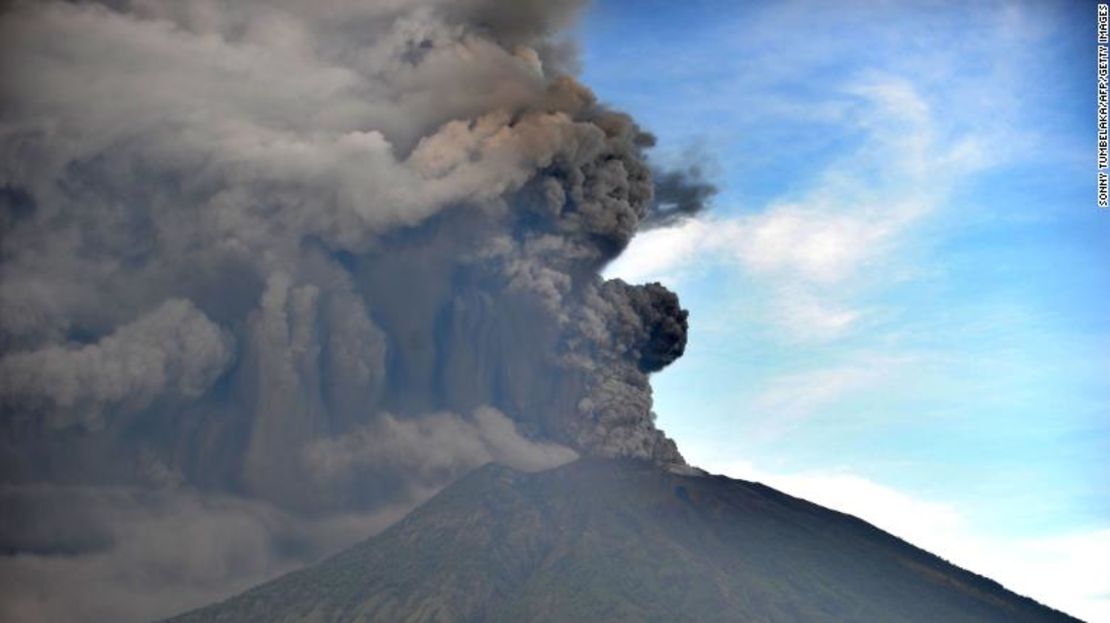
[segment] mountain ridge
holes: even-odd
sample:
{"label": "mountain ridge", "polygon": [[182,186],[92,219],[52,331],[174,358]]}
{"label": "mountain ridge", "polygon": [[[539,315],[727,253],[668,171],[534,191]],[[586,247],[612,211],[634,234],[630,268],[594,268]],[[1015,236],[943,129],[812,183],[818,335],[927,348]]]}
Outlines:
{"label": "mountain ridge", "polygon": [[225,601],[169,620],[175,623],[245,622],[308,623],[371,621],[816,621],[1077,622],[1074,618],[1005,589],[996,582],[953,565],[862,520],[755,483],[720,476],[679,474],[641,461],[585,458],[551,470],[527,474],[494,463],[478,469],[451,485],[389,529],[318,564],[278,578]]}

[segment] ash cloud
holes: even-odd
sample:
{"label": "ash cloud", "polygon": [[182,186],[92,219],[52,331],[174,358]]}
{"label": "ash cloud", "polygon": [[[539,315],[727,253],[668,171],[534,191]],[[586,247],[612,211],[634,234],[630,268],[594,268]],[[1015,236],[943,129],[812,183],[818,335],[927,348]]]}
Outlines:
{"label": "ash cloud", "polygon": [[695,174],[653,175],[645,157],[654,140],[628,116],[599,104],[591,92],[565,73],[576,64],[573,49],[560,37],[582,2],[324,1],[107,0],[100,2],[12,2],[0,9],[0,472],[4,510],[0,525],[0,618],[25,621],[144,620],[207,602],[368,536],[469,469],[491,460],[539,470],[588,454],[684,464],[674,444],[654,424],[649,376],[683,354],[687,315],[665,287],[603,280],[598,273],[640,230],[701,209],[710,191]]}
{"label": "ash cloud", "polygon": [[655,186],[654,201],[647,214],[641,221],[641,229],[647,229],[670,226],[701,213],[708,207],[709,202],[719,189],[713,184],[706,180],[700,166],[694,165],[684,170],[657,171],[654,176]]}
{"label": "ash cloud", "polygon": [[105,427],[105,412],[116,412],[120,416],[140,413],[151,408],[156,399],[175,404],[200,398],[226,370],[232,359],[233,341],[228,333],[212,322],[187,301],[174,298],[148,314],[121,327],[96,343],[80,346],[51,344],[36,350],[15,352],[0,358],[0,396],[6,410],[40,418],[48,430],[81,426],[87,430]]}

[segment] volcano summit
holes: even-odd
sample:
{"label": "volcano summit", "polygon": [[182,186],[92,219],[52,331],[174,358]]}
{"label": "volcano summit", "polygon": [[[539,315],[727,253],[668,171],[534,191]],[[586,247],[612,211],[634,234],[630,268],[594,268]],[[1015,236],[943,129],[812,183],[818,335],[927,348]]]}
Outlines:
{"label": "volcano summit", "polygon": [[681,474],[640,461],[584,459],[545,472],[525,473],[492,464],[471,473],[382,534],[317,565],[270,582],[223,603],[172,619],[172,623],[442,622],[526,622],[619,621],[875,623],[1077,623],[1075,619],[1010,592],[994,582],[954,566],[860,520],[784,494],[762,485],[718,476]]}

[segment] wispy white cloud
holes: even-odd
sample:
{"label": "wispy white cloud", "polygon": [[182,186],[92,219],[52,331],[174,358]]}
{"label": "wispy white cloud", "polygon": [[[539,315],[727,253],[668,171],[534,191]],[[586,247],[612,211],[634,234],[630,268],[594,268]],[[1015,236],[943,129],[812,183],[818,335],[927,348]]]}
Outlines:
{"label": "wispy white cloud", "polygon": [[809,188],[798,196],[777,199],[758,212],[729,217],[707,217],[641,235],[607,272],[632,281],[652,280],[679,281],[705,265],[722,263],[738,268],[741,276],[767,288],[769,303],[764,321],[779,328],[790,340],[825,341],[850,333],[870,311],[853,295],[865,283],[871,286],[900,277],[890,266],[907,262],[898,252],[911,239],[915,229],[943,206],[955,184],[993,164],[983,148],[987,137],[943,127],[938,114],[910,79],[875,73],[849,82],[838,94],[859,100],[852,113],[842,121],[841,132],[864,137],[860,146],[831,160]]}
{"label": "wispy white cloud", "polygon": [[870,390],[887,379],[897,363],[893,361],[885,360],[868,364],[854,364],[779,375],[770,379],[753,401],[751,407],[754,426],[750,434],[757,440],[766,441],[786,433],[835,403],[859,392]]}
{"label": "wispy white cloud", "polygon": [[[637,235],[628,249],[606,268],[606,274],[611,277],[619,277],[633,283],[645,282],[650,280],[677,281],[696,268],[695,258],[708,253],[712,258],[719,254],[717,236],[713,229],[714,222],[707,219],[689,219],[671,227],[655,229]],[[729,228],[736,226],[727,220],[722,225]]]}
{"label": "wispy white cloud", "polygon": [[845,91],[863,102],[849,123],[867,137],[860,147],[831,162],[816,184],[798,197],[772,202],[763,210],[734,217],[687,221],[674,228],[644,233],[607,272],[631,281],[656,279],[675,281],[704,263],[724,262],[739,268],[745,277],[768,287],[770,302],[766,320],[778,326],[792,339],[825,341],[852,330],[868,312],[849,296],[861,281],[876,279],[872,268],[889,261],[914,225],[939,208],[957,179],[981,168],[984,162],[973,138],[963,137],[955,141],[940,140],[935,129],[935,114],[910,81],[889,77],[876,77],[852,83]]}
{"label": "wispy white cloud", "polygon": [[777,311],[779,321],[785,326],[790,328],[792,337],[805,341],[826,341],[845,333],[870,311],[858,306],[848,306],[838,302],[829,296],[822,296],[806,288],[794,288],[783,286],[778,289],[774,303]]}
{"label": "wispy white cloud", "polygon": [[953,503],[922,498],[844,470],[833,470],[780,473],[765,470],[747,461],[701,464],[707,470],[737,478],[760,482],[833,509],[857,516],[916,545],[941,556],[958,565],[1001,582],[1005,587],[1092,622],[1110,621],[1110,597],[1105,582],[1110,573],[1110,528],[1095,529],[1032,537],[1006,537],[999,526],[978,526]]}

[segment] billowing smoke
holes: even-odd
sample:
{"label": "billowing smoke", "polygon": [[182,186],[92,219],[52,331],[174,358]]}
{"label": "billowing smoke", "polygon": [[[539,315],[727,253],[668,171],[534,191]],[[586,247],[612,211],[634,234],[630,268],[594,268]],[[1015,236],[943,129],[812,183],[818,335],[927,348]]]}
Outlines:
{"label": "billowing smoke", "polygon": [[657,172],[654,177],[655,187],[655,200],[649,211],[641,221],[641,229],[674,225],[699,213],[707,207],[709,201],[717,192],[716,186],[705,180],[701,167],[695,164],[682,171],[669,171]]}
{"label": "billowing smoke", "polygon": [[98,2],[26,1],[5,4],[0,22],[0,376],[0,548],[0,619],[21,621],[140,620],[201,604],[367,536],[469,469],[491,460],[538,470],[587,454],[683,463],[674,443],[655,427],[648,377],[683,354],[687,314],[666,288],[603,280],[598,272],[624,248],[637,230],[700,209],[712,189],[695,176],[663,172],[658,198],[646,152],[655,141],[628,116],[606,107],[573,78],[575,51],[558,33],[575,17],[579,2],[464,0],[268,0],[105,0]]}

